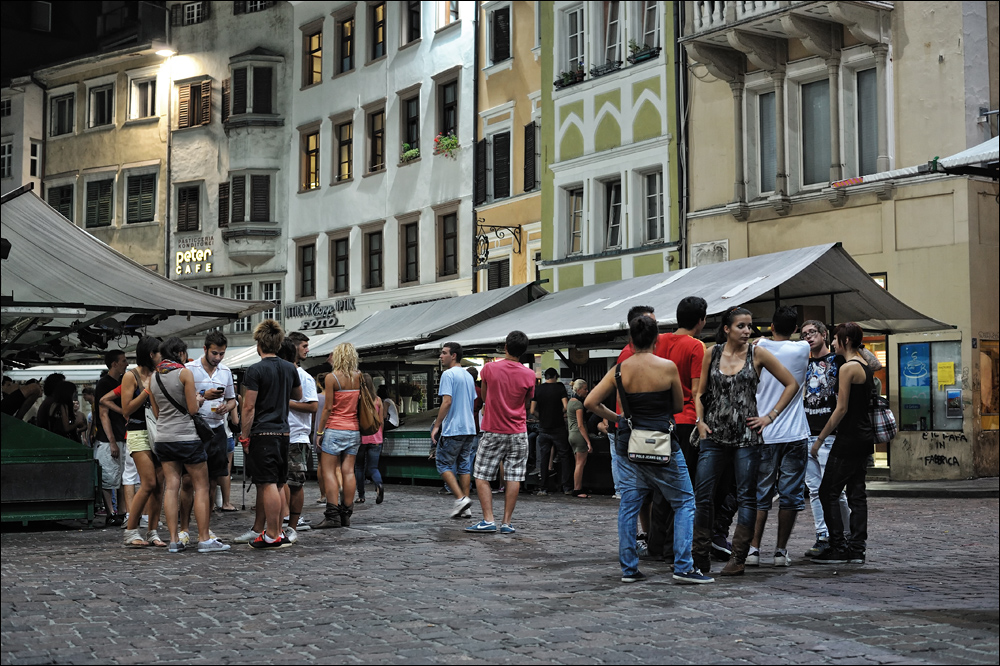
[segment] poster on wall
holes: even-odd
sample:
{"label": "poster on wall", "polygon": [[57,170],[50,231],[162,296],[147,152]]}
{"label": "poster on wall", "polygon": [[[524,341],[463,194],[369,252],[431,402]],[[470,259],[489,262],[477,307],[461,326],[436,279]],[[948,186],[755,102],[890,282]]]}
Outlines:
{"label": "poster on wall", "polygon": [[962,393],[961,389],[948,389],[946,392],[946,400],[947,418],[960,418],[963,416],[962,411]]}
{"label": "poster on wall", "polygon": [[931,401],[931,380],[930,343],[900,344],[899,357],[900,385],[900,430],[927,430],[929,425]]}

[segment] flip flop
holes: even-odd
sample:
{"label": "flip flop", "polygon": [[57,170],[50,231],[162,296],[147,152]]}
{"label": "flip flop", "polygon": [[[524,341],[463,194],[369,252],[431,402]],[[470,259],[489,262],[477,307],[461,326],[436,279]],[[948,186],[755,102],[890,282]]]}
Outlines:
{"label": "flip flop", "polygon": [[221,510],[223,512],[236,512],[239,510],[238,509],[234,507],[232,508],[228,508],[222,507]]}
{"label": "flip flop", "polygon": [[576,489],[567,494],[575,498],[584,499],[588,499],[589,495],[585,493],[585,491],[581,489]]}

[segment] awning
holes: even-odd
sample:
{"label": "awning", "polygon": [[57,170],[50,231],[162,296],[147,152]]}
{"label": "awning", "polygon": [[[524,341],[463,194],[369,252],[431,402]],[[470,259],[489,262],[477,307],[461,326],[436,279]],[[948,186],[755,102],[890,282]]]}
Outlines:
{"label": "awning", "polygon": [[[231,369],[244,369],[260,361],[256,345],[245,347],[228,349],[223,363]],[[312,353],[315,348],[326,348],[327,344],[342,335],[344,331],[335,332],[309,336],[310,353],[309,357],[319,356],[320,354]]]}
{"label": "awning", "polygon": [[66,219],[29,190],[4,195],[2,206],[2,239],[10,244],[9,257],[2,262],[2,294],[3,360],[28,364],[96,354],[117,344],[126,347],[127,336],[144,332],[161,337],[190,335],[274,307],[266,301],[240,301],[218,297],[185,286],[149,271]]}
{"label": "awning", "polygon": [[1000,137],[994,137],[990,140],[946,158],[935,158],[924,164],[897,169],[844,180],[832,183],[832,188],[840,188],[875,182],[913,177],[933,173],[964,175],[977,175],[998,179],[998,160],[1000,160]]}
{"label": "awning", "polygon": [[334,340],[318,345],[310,345],[310,357],[328,355],[338,343],[351,342],[362,356],[397,356],[412,352],[415,345],[428,340],[449,336],[523,306],[544,295],[545,291],[533,283],[529,283],[505,288],[378,311]]}
{"label": "awning", "polygon": [[[831,309],[834,321],[855,321],[870,332],[889,333],[917,332],[952,328],[910,308],[878,285],[838,243],[804,248],[556,292],[508,313],[449,336],[468,350],[495,351],[512,329],[526,332],[533,350],[571,347],[600,348],[622,344],[627,335],[625,319],[631,306],[653,305],[662,328],[676,326],[675,312],[680,299],[694,294],[707,300],[709,316],[720,314],[732,306],[759,304],[760,315],[769,317],[777,300],[784,305],[823,305]],[[417,350],[435,349],[446,340],[442,338],[416,346]]]}

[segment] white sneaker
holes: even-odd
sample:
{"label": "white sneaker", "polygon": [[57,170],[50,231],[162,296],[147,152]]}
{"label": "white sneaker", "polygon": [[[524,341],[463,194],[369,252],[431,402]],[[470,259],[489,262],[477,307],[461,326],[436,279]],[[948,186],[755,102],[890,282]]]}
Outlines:
{"label": "white sneaker", "polygon": [[217,539],[213,538],[206,541],[200,541],[198,544],[198,553],[208,553],[225,552],[232,548],[228,545],[223,543]]}
{"label": "white sneaker", "polygon": [[791,560],[790,556],[786,553],[782,553],[776,552],[774,556],[774,562],[773,566],[778,567],[789,567],[791,564]]}
{"label": "white sneaker", "polygon": [[455,500],[453,505],[453,509],[451,513],[452,518],[459,518],[463,512],[471,507],[472,501],[467,497]]}
{"label": "white sneaker", "polygon": [[296,530],[300,532],[303,531],[307,531],[311,530],[311,525],[309,524],[311,521],[300,517],[297,523]]}
{"label": "white sneaker", "polygon": [[619,492],[618,494],[617,492],[613,494],[612,498],[616,500],[621,500],[621,496]]}
{"label": "white sneaker", "polygon": [[467,508],[457,517],[464,519],[468,518],[472,518],[471,508]]}
{"label": "white sneaker", "polygon": [[120,527],[123,529],[126,529],[130,514],[127,511]]}
{"label": "white sneaker", "polygon": [[298,537],[297,532],[294,528],[288,527],[287,526],[282,529],[284,537],[291,543],[295,543]]}
{"label": "white sneaker", "polygon": [[252,528],[233,539],[234,543],[249,543],[257,537],[259,533],[255,532]]}
{"label": "white sneaker", "polygon": [[143,515],[140,520],[139,528],[148,528],[148,516],[144,515]]}
{"label": "white sneaker", "polygon": [[186,531],[182,531],[178,533],[178,542],[186,546],[190,545],[190,534]]}
{"label": "white sneaker", "polygon": [[760,562],[760,557],[759,550],[755,552],[750,552],[747,556],[745,562],[745,566],[751,566],[755,567],[759,566]]}

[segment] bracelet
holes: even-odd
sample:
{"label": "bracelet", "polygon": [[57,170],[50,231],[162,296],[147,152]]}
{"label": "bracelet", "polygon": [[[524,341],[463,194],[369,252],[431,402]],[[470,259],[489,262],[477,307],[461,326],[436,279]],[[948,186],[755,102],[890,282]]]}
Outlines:
{"label": "bracelet", "polygon": [[320,435],[321,436],[323,435],[325,431],[316,431],[316,435]]}

